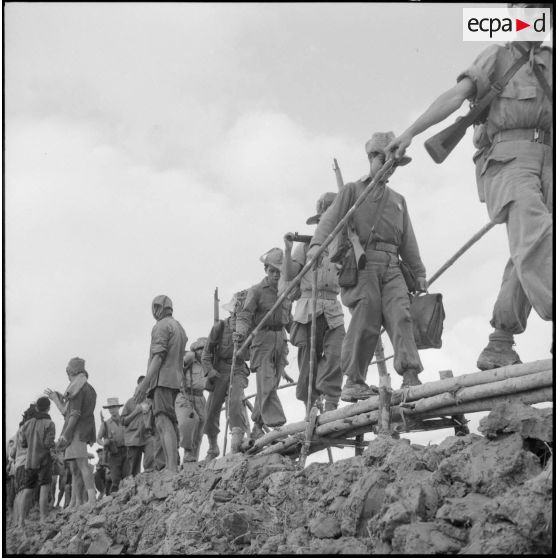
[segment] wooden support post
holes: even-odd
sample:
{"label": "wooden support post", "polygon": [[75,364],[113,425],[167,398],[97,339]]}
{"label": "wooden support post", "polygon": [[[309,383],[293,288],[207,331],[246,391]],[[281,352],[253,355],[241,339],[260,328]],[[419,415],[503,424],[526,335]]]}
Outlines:
{"label": "wooden support post", "polygon": [[390,379],[385,362],[384,350],[382,340],[380,335],[376,346],[375,353],[379,374],[379,409],[380,415],[378,431],[378,435],[382,435],[387,436],[391,435],[390,420],[391,415],[390,411],[392,390],[391,389]]}
{"label": "wooden support post", "polygon": [[355,437],[355,456],[361,456],[363,453],[364,434],[357,434]]}
{"label": "wooden support post", "polygon": [[[466,425],[468,421],[462,413],[458,415],[453,415],[452,417],[455,421],[454,432],[456,436],[464,436],[470,433],[469,429]],[[453,374],[452,370],[442,370],[438,372],[441,380],[453,378]]]}

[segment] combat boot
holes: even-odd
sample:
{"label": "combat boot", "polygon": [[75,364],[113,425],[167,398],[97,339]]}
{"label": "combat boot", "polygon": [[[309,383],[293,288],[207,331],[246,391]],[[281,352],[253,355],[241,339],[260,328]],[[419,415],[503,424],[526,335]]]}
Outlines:
{"label": "combat boot", "polygon": [[194,452],[190,450],[185,450],[184,453],[182,461],[183,464],[197,461]]}
{"label": "combat boot", "polygon": [[412,386],[421,385],[421,382],[418,377],[418,371],[414,369],[410,369],[404,371],[402,376],[403,378],[401,386],[401,389]]}
{"label": "combat boot", "polygon": [[367,399],[379,393],[379,389],[375,386],[369,386],[365,384],[350,384],[346,383],[342,390],[341,396],[341,400],[347,402],[355,402],[359,400]]}
{"label": "combat boot", "polygon": [[335,401],[330,401],[326,399],[324,403],[323,410],[324,413],[327,412],[336,410],[338,407],[338,403]]}
{"label": "combat boot", "polygon": [[520,357],[513,348],[514,342],[513,334],[507,332],[503,330],[495,330],[489,337],[489,343],[483,350],[479,356],[477,362],[477,367],[481,370],[488,370],[505,366],[521,363]]}
{"label": "combat boot", "polygon": [[214,436],[208,436],[209,444],[209,446],[208,451],[206,456],[206,460],[210,460],[215,458],[218,457],[220,452],[219,447],[217,441],[217,437],[216,435]]}
{"label": "combat boot", "polygon": [[264,435],[264,432],[262,428],[259,424],[255,423],[254,424],[250,435],[251,439],[256,440],[260,438]]}
{"label": "combat boot", "polygon": [[238,453],[241,451],[241,447],[244,437],[244,430],[240,427],[233,427],[231,431],[231,453]]}

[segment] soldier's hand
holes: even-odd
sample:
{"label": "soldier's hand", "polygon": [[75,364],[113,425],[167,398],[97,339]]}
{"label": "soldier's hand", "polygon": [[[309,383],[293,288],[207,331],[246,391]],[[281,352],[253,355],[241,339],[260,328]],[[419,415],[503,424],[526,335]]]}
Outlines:
{"label": "soldier's hand", "polygon": [[289,376],[285,370],[283,370],[282,373],[282,377],[289,383],[295,383],[295,381]]}
{"label": "soldier's hand", "polygon": [[426,292],[428,288],[428,283],[425,277],[418,277],[417,280],[417,288],[418,292]]}
{"label": "soldier's hand", "polygon": [[[320,248],[320,246],[318,245],[313,245],[308,249],[306,259],[307,262],[311,260],[313,258]],[[320,264],[322,258],[321,254],[317,261],[318,265]]]}
{"label": "soldier's hand", "polygon": [[291,232],[289,232],[284,235],[285,252],[292,252],[294,234]]}
{"label": "soldier's hand", "polygon": [[146,402],[146,401],[142,401],[144,402],[140,403],[140,406],[143,413],[147,413],[149,411],[150,407],[149,403]]}
{"label": "soldier's hand", "polygon": [[388,144],[384,150],[386,157],[394,156],[396,160],[401,159],[405,154],[406,149],[409,147],[412,141],[412,137],[409,133],[405,132],[399,136],[395,138]]}

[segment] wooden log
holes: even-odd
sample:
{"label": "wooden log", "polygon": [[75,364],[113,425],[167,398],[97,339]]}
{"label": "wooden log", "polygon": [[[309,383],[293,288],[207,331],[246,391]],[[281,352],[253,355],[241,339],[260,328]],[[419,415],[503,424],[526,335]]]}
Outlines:
{"label": "wooden log", "polygon": [[[392,406],[397,405],[402,402],[404,398],[408,402],[449,392],[453,392],[463,387],[469,387],[517,377],[525,376],[547,370],[552,370],[552,358],[528,363],[512,365],[496,369],[458,376],[452,378],[410,387],[405,390],[394,391],[392,395]],[[326,434],[330,432],[343,431],[344,428],[339,429],[339,422],[377,410],[379,406],[379,397],[375,396],[366,400],[321,414],[317,420],[317,432]],[[290,435],[305,431],[307,421],[300,421],[283,426],[280,430],[271,432],[256,440],[253,450],[256,452],[270,443]],[[331,423],[337,424],[330,429],[321,431],[322,426]],[[466,411],[456,410],[457,415]],[[362,426],[362,419],[356,423]],[[372,421],[377,423],[377,418]],[[351,424],[351,420],[347,424]]]}
{"label": "wooden log", "polygon": [[[425,419],[436,417],[450,416],[463,412],[467,413],[489,411],[493,409],[498,403],[508,402],[512,403],[521,402],[529,405],[553,400],[553,387],[547,387],[516,394],[512,394],[501,397],[497,396],[475,401],[467,402],[462,404],[443,407],[429,411],[423,414],[414,416],[411,411],[411,420],[416,418]],[[352,426],[349,430],[351,435],[372,431],[373,424],[378,422],[379,414],[378,410],[358,416],[358,420],[354,420]],[[300,437],[290,436],[287,440],[282,441],[257,453],[261,455],[268,455],[272,453],[278,453],[285,454],[291,452],[296,445],[300,445],[304,442]],[[317,437],[330,438],[333,446],[343,436],[348,436],[347,431],[333,431],[329,433],[319,432],[320,426],[316,431]],[[325,449],[326,444],[319,441],[312,444],[308,454]],[[398,430],[402,422],[401,417],[396,415],[392,407],[392,422]],[[440,422],[438,427],[445,427],[446,422]],[[322,426],[331,428],[331,424]],[[416,430],[421,430],[417,425]],[[411,428],[415,430],[414,424]]]}
{"label": "wooden log", "polygon": [[380,414],[378,434],[388,436],[391,434],[390,421],[390,416],[391,398],[392,394],[390,378],[385,361],[385,355],[381,335],[377,341],[375,352],[379,375],[379,389],[378,402]]}
{"label": "wooden log", "polygon": [[477,401],[472,401],[457,405],[442,407],[428,411],[420,415],[423,418],[438,416],[452,415],[460,412],[467,413],[489,411],[493,409],[497,404],[506,402],[521,403],[532,405],[538,403],[553,401],[553,387],[545,387],[525,392],[503,396],[495,396]]}
{"label": "wooden log", "polygon": [[[522,393],[510,393],[503,395],[495,395],[490,385],[486,392],[486,397],[478,401],[479,405],[472,405],[475,410],[469,411],[469,403],[476,403],[474,399],[458,404],[453,400],[449,403],[447,397],[442,397],[438,400],[437,407],[432,406],[420,412],[413,409],[404,409],[405,416],[426,418],[428,417],[450,415],[489,410],[498,402],[513,399],[521,400]],[[364,426],[378,423],[380,411],[377,410],[318,426],[315,433],[320,436],[326,436],[334,433],[345,432]],[[529,404],[552,401],[552,387],[545,387],[525,392],[534,395],[534,400],[529,400]],[[402,417],[397,420],[397,416],[401,417],[401,413],[398,407],[391,406],[392,421],[402,422]],[[499,384],[504,382],[494,382]]]}
{"label": "wooden log", "polygon": [[548,387],[553,385],[553,378],[552,371],[541,372],[527,376],[512,378],[506,380],[459,389],[458,391],[440,394],[411,403],[414,414],[421,414],[432,409],[436,409],[443,406],[459,405],[465,402],[473,401],[490,397],[500,396],[528,391],[540,388]]}

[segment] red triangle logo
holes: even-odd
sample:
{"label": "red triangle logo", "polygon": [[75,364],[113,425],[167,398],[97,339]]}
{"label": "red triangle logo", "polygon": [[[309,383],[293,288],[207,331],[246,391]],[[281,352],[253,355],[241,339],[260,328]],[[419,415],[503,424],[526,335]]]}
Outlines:
{"label": "red triangle logo", "polygon": [[521,20],[516,18],[516,32],[524,29],[531,26],[527,23]]}

